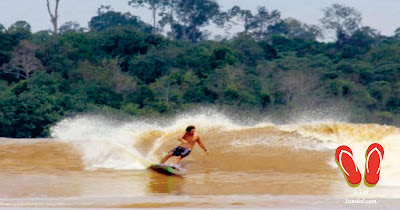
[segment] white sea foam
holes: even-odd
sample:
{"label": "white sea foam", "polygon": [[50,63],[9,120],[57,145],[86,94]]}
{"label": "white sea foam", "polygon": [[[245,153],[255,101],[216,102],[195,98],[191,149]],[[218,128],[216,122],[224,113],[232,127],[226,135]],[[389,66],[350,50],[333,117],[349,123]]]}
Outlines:
{"label": "white sea foam", "polygon": [[[225,131],[253,128],[272,127],[278,131],[282,132],[282,135],[268,135],[250,139],[239,139],[231,142],[232,149],[236,147],[245,147],[257,145],[269,147],[280,146],[286,146],[290,148],[331,152],[333,158],[326,164],[337,169],[334,159],[334,152],[337,146],[344,144],[352,149],[355,162],[363,174],[365,170],[365,151],[371,143],[378,142],[384,147],[385,153],[382,164],[381,177],[379,184],[386,186],[400,186],[400,134],[397,128],[379,125],[351,124],[332,122],[317,122],[306,124],[275,125],[271,123],[257,123],[253,125],[239,125],[225,115],[211,110],[202,110],[194,113],[189,112],[168,120],[134,120],[127,122],[122,122],[99,116],[84,115],[72,118],[64,119],[51,129],[53,139],[67,142],[76,146],[81,153],[82,159],[87,169],[105,168],[116,169],[144,169],[153,161],[152,157],[154,152],[163,144],[164,137],[172,133],[183,132],[187,125],[195,125],[200,134],[212,131]],[[150,150],[145,154],[135,144],[141,141],[142,136],[153,131],[162,133],[153,140]]]}
{"label": "white sea foam", "polygon": [[147,121],[139,120],[134,120],[127,122],[122,122],[109,119],[103,116],[84,115],[66,119],[63,120],[51,128],[51,136],[56,140],[67,142],[73,144],[80,152],[86,169],[108,168],[113,169],[146,169],[152,162],[152,154],[162,143],[163,136],[154,140],[153,145],[147,154],[140,153],[140,148],[135,147],[136,143],[141,141],[140,137],[153,131],[157,131],[165,135],[176,132],[183,132],[188,125],[195,125],[200,133],[205,132],[210,129],[226,130],[233,129],[238,129],[241,127],[236,125],[228,118],[224,115],[211,110],[207,110],[197,113],[190,113],[182,114],[171,120],[151,120]]}

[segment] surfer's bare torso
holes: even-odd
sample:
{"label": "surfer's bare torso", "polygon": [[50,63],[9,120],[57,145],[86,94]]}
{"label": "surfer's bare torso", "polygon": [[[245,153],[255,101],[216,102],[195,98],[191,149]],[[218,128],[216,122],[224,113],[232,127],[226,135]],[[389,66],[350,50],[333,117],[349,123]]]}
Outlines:
{"label": "surfer's bare torso", "polygon": [[199,136],[194,134],[192,135],[191,135],[187,133],[186,133],[178,139],[183,142],[181,144],[180,146],[192,150],[194,145],[196,145],[194,144],[200,140],[200,137]]}
{"label": "surfer's bare torso", "polygon": [[180,146],[177,147],[170,151],[160,162],[162,164],[166,162],[170,157],[174,156],[178,156],[178,157],[175,162],[175,164],[179,164],[182,158],[184,158],[189,155],[195,144],[197,142],[201,148],[205,151],[207,155],[209,154],[208,150],[205,147],[199,136],[195,133],[195,127],[193,126],[187,126],[186,131],[183,135],[178,138],[178,141],[182,141],[181,142]]}

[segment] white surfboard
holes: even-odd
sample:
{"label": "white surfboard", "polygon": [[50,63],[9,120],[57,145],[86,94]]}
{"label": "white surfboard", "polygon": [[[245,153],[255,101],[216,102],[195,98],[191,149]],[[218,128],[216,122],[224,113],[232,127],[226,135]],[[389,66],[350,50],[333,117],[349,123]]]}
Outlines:
{"label": "white surfboard", "polygon": [[170,174],[179,175],[181,176],[185,174],[187,170],[183,168],[179,168],[181,167],[165,164],[153,164],[149,167],[152,169],[158,172],[160,172],[166,174]]}

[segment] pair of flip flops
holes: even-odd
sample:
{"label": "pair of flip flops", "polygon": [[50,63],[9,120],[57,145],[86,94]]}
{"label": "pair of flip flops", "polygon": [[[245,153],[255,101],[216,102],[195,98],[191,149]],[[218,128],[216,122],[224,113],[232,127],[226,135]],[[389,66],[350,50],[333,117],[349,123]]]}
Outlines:
{"label": "pair of flip flops", "polygon": [[[360,183],[362,178],[359,170],[353,159],[353,155],[352,151],[348,146],[342,145],[337,148],[335,154],[335,159],[338,165],[341,169],[346,179],[351,186],[356,186]],[[380,173],[381,169],[381,164],[384,154],[384,150],[382,146],[377,143],[372,143],[368,148],[366,152],[366,161],[365,166],[366,164],[365,177],[365,182],[367,186],[375,186],[379,180]]]}

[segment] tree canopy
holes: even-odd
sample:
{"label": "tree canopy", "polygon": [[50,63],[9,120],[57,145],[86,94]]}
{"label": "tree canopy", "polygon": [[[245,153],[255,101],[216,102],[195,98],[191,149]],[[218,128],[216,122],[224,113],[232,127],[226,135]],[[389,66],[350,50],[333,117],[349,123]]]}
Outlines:
{"label": "tree canopy", "polygon": [[[216,0],[170,0],[162,1],[126,1],[132,5],[143,5],[151,10],[153,4],[157,3],[156,24],[143,22],[140,18],[131,14],[114,11],[109,6],[102,6],[91,20],[87,29],[72,21],[63,24],[55,35],[49,31],[32,32],[28,22],[19,21],[6,28],[0,24],[0,136],[13,137],[36,137],[49,135],[49,127],[65,117],[84,112],[107,112],[139,116],[168,115],[197,106],[210,105],[227,108],[239,112],[244,110],[260,116],[268,115],[283,120],[290,120],[290,114],[297,110],[315,110],[334,107],[346,107],[341,110],[353,122],[370,122],[400,125],[400,42],[398,29],[394,36],[383,36],[375,29],[361,24],[361,15],[356,9],[334,4],[322,11],[324,28],[302,22],[293,18],[281,18],[281,12],[261,6],[254,12],[236,6],[224,12]],[[242,27],[232,37],[219,40],[210,39],[206,30],[212,23],[218,26],[237,25]],[[321,42],[322,33],[334,30],[337,37],[333,42]],[[160,30],[167,26],[171,27],[169,31]]]}

